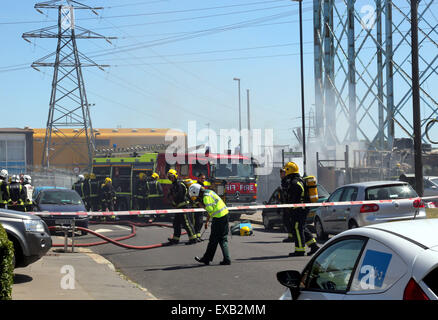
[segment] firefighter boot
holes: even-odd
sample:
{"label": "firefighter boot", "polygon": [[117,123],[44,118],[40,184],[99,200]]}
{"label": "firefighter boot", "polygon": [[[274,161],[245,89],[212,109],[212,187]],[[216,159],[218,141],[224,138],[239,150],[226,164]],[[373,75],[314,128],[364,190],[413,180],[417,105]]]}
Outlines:
{"label": "firefighter boot", "polygon": [[209,261],[208,261],[203,258],[199,258],[197,255],[194,259],[198,262],[203,263],[206,265],[209,265]]}
{"label": "firefighter boot", "polygon": [[312,244],[310,249],[311,249],[307,254],[307,256],[310,256],[314,254],[319,248],[319,246],[315,243],[313,244]]}
{"label": "firefighter boot", "polygon": [[180,241],[173,238],[168,238],[168,243],[171,245],[178,244],[179,242]]}
{"label": "firefighter boot", "polygon": [[303,256],[306,254],[303,252],[299,251],[297,252],[296,250],[295,252],[291,252],[289,255],[289,257],[294,257]]}
{"label": "firefighter boot", "polygon": [[196,244],[198,241],[197,242],[196,238],[192,238],[194,239],[191,239],[187,242],[184,244],[189,245]]}

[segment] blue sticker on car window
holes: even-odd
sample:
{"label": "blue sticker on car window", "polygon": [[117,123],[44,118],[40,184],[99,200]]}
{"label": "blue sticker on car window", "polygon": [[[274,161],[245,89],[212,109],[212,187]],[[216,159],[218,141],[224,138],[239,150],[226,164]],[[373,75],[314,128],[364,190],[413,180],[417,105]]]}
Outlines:
{"label": "blue sticker on car window", "polygon": [[389,265],[392,258],[392,254],[371,250],[367,250],[364,257],[362,265],[359,271],[358,279],[363,290],[372,289],[376,287],[381,288],[383,284],[386,274]]}

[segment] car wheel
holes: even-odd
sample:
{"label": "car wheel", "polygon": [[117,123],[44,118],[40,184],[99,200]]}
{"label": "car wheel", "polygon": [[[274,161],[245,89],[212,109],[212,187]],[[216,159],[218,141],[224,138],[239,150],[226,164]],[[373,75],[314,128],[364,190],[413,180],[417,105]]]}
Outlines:
{"label": "car wheel", "polygon": [[358,228],[358,223],[357,225],[356,221],[352,220],[350,220],[348,226],[349,230],[350,229]]}
{"label": "car wheel", "polygon": [[326,241],[328,238],[328,234],[324,231],[322,223],[320,219],[319,218],[315,218],[315,222],[314,223],[316,234],[317,240],[324,241]]}
{"label": "car wheel", "polygon": [[271,224],[267,216],[265,215],[263,215],[263,224],[265,229],[267,230],[271,230],[272,228]]}
{"label": "car wheel", "polygon": [[14,270],[17,265],[21,265],[24,259],[23,252],[21,246],[18,241],[18,240],[12,237],[8,239],[13,243],[14,252],[13,257],[13,264]]}

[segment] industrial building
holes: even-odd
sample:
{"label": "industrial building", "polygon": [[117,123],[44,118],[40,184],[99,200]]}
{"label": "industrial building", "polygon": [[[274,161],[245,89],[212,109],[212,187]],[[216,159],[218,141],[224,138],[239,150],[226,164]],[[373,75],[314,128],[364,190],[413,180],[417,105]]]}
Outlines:
{"label": "industrial building", "polygon": [[10,174],[13,174],[22,172],[26,172],[27,168],[33,166],[33,135],[34,131],[27,127],[23,129],[19,128],[0,128],[0,168],[7,169]]}
{"label": "industrial building", "polygon": [[[46,129],[32,129],[27,127],[23,129],[17,128],[0,128],[0,168],[5,168],[11,173],[20,173],[32,171],[34,169],[41,166],[42,154],[44,147],[44,142]],[[136,146],[142,148],[143,152],[164,152],[173,141],[165,141],[166,135],[170,129],[139,128],[104,128],[102,129],[93,129],[94,133],[96,146],[96,150],[119,149]],[[52,157],[49,166],[51,168],[72,170],[72,172],[76,174],[87,169],[89,162],[86,143],[84,134],[75,129],[63,129],[62,132],[55,132],[52,136]],[[186,142],[186,137],[185,133],[179,133],[175,131],[171,135],[176,135],[180,134]]]}

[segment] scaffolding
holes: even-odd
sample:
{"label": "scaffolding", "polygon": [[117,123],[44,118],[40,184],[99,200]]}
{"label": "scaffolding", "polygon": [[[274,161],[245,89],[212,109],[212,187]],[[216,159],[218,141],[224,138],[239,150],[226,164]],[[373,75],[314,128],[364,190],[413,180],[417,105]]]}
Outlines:
{"label": "scaffolding", "polygon": [[[328,147],[355,141],[365,141],[371,150],[392,150],[397,127],[412,139],[413,126],[412,113],[410,18],[409,13],[410,1],[374,0],[365,1],[353,0],[313,0],[314,32],[314,61],[316,128]],[[420,95],[422,110],[422,141],[427,142],[425,128],[428,122],[438,117],[438,93],[431,84],[438,80],[438,18],[433,12],[438,4],[436,0],[422,0],[418,6],[420,67]]]}

